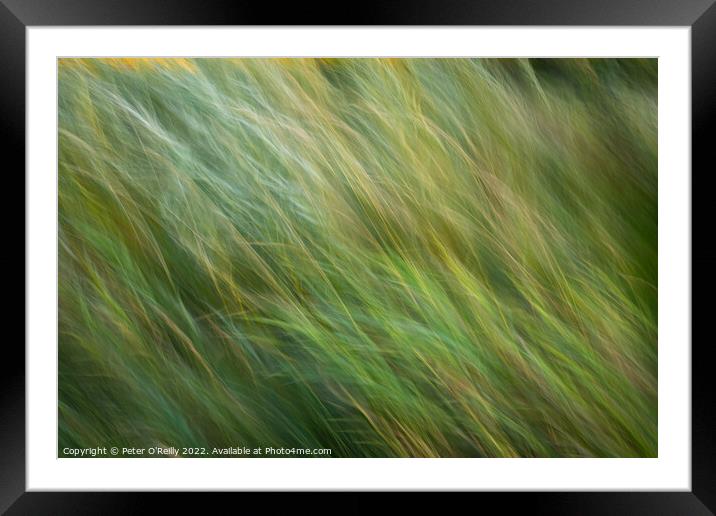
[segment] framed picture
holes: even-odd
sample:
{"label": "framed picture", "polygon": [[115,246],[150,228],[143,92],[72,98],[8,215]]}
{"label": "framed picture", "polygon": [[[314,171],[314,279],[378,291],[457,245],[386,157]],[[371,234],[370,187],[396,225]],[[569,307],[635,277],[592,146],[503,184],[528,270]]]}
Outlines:
{"label": "framed picture", "polygon": [[552,514],[712,514],[716,507],[714,388],[705,319],[715,257],[692,233],[708,223],[706,176],[713,157],[716,9],[709,0],[684,3],[614,2],[393,2],[357,12],[204,2],[1,1],[3,145],[25,171],[25,348],[8,341],[2,419],[2,508],[10,514],[127,513],[156,491],[472,491],[508,507]]}

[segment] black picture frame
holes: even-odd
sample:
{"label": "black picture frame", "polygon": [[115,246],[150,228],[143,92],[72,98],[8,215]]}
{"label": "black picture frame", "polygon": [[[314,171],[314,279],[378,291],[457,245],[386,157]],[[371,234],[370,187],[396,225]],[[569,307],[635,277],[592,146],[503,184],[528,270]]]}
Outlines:
{"label": "black picture frame", "polygon": [[[161,0],[0,0],[0,127],[3,162],[15,164],[4,168],[6,176],[20,177],[25,165],[25,30],[31,26],[142,25],[462,25],[691,26],[692,118],[692,279],[692,326],[692,492],[480,493],[478,503],[495,502],[503,509],[527,509],[536,514],[713,514],[716,510],[716,421],[713,414],[716,401],[708,320],[711,310],[708,300],[716,285],[716,254],[708,244],[708,237],[697,241],[693,236],[711,226],[707,179],[716,160],[716,146],[710,140],[716,124],[716,5],[713,0],[541,0],[514,0],[495,2],[468,0],[390,1],[333,6],[301,3],[278,6],[268,2]],[[25,354],[18,339],[6,338],[3,352],[0,401],[0,510],[12,514],[127,514],[139,511],[148,498],[158,498],[165,512],[178,503],[184,510],[192,506],[188,495],[173,493],[25,493]],[[371,503],[355,493],[341,503],[341,512],[357,512]],[[15,225],[16,213],[5,217],[6,227]],[[16,255],[8,246],[5,256]],[[413,499],[422,504],[421,495]],[[23,244],[23,269],[26,257]]]}

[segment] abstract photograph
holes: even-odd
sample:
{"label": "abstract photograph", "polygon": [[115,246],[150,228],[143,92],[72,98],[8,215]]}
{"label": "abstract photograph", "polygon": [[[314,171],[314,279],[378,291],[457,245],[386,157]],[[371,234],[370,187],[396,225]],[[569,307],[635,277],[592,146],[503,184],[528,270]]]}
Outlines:
{"label": "abstract photograph", "polygon": [[657,59],[335,58],[63,58],[58,60],[58,379],[58,457],[343,458],[657,457]]}

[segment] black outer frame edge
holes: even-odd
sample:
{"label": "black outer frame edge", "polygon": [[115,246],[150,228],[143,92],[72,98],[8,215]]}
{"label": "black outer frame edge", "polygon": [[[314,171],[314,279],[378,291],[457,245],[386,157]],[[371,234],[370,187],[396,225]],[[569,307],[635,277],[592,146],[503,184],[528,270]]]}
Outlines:
{"label": "black outer frame edge", "polygon": [[[692,276],[698,271],[698,283],[692,282],[692,319],[703,321],[711,315],[705,301],[716,286],[716,252],[693,238],[698,228],[710,229],[708,206],[710,191],[706,186],[706,170],[712,170],[716,149],[709,137],[716,125],[716,5],[712,0],[661,1],[657,7],[649,0],[633,0],[608,4],[586,0],[548,0],[537,6],[527,0],[506,0],[500,3],[459,0],[436,2],[387,1],[377,8],[330,17],[324,11],[300,4],[294,8],[277,10],[271,3],[250,5],[213,0],[201,3],[188,0],[105,0],[101,1],[81,0],[0,0],[0,68],[3,78],[0,93],[0,145],[5,151],[2,156],[14,156],[15,170],[25,168],[25,25],[279,25],[287,23],[293,25],[462,25],[692,25],[692,167],[703,171],[697,182],[692,172]],[[480,503],[490,501],[508,509],[528,508],[535,514],[715,514],[716,510],[716,422],[711,410],[716,404],[706,324],[693,324],[692,330],[702,332],[692,345],[692,493],[651,492],[647,493],[480,493]],[[178,502],[182,508],[190,508],[189,493],[25,493],[25,353],[17,346],[7,345],[5,350],[0,401],[0,513],[12,505],[8,514],[117,514],[137,511],[151,501],[161,503],[164,509]],[[353,495],[341,503],[348,513],[370,508],[373,495]],[[424,505],[423,495],[416,492],[414,500]],[[26,258],[23,244],[23,264]]]}
{"label": "black outer frame edge", "polygon": [[[20,197],[18,186],[25,200],[25,25],[0,2],[0,145],[6,178],[17,178],[10,187],[16,197]],[[3,343],[3,356],[0,365],[0,514],[25,490],[25,352],[18,339],[16,330]],[[4,207],[4,229],[17,228],[19,221],[17,207]],[[15,266],[25,271],[26,248],[24,239],[22,248],[14,247],[13,257],[21,252],[22,266],[19,257],[13,259]],[[18,269],[11,269],[11,263],[7,263],[6,271],[19,282]],[[25,293],[19,300],[14,300],[15,306],[22,304],[23,314],[25,309]],[[5,317],[7,322],[21,321],[18,315],[11,319],[7,310]],[[23,235],[25,232],[25,208],[23,208]],[[11,248],[8,242],[7,247],[9,257]]]}
{"label": "black outer frame edge", "polygon": [[601,0],[502,0],[498,2],[485,0],[388,0],[344,6],[331,10],[322,2],[287,2],[278,6],[271,2],[255,2],[223,0],[56,0],[2,0],[25,25],[381,25],[654,25],[689,26],[709,7],[713,0]]}
{"label": "black outer frame edge", "polygon": [[[713,212],[709,207],[713,205],[712,192],[713,180],[709,181],[716,158],[716,148],[712,138],[716,132],[716,2],[692,25],[692,61],[691,66],[692,80],[692,254],[692,492],[716,514],[716,418],[713,411],[716,406],[716,388],[713,371],[714,358],[712,332],[708,321],[712,320],[713,293],[716,288],[716,247],[710,244],[709,232],[713,231]],[[700,230],[701,240],[694,238]]]}
{"label": "black outer frame edge", "polygon": [[[426,511],[434,510],[436,514],[444,513],[447,507],[458,502],[475,507],[477,513],[491,514],[493,508],[497,514],[529,514],[549,516],[575,515],[584,516],[618,515],[639,516],[708,516],[712,514],[692,493],[541,493],[508,492],[500,493],[448,493],[441,493],[436,496],[432,493],[401,493],[401,506],[405,509],[419,508]],[[23,495],[7,513],[8,516],[53,514],[94,516],[98,514],[154,514],[155,507],[165,514],[175,508],[180,510],[179,514],[205,514],[209,505],[218,502],[241,511],[244,507],[268,502],[265,493],[62,493],[31,493]],[[310,508],[312,513],[347,514],[361,514],[373,512],[377,506],[385,506],[386,493],[320,493],[320,502],[310,493],[271,493],[269,508]]]}

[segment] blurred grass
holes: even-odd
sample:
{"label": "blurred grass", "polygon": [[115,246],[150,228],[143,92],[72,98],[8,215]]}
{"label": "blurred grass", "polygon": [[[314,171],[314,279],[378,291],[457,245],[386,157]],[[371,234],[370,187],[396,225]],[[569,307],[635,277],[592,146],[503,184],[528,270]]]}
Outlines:
{"label": "blurred grass", "polygon": [[285,446],[333,448],[333,456],[378,457],[651,457],[657,454],[657,153],[656,60],[601,59],[61,59],[59,67],[59,446]]}

